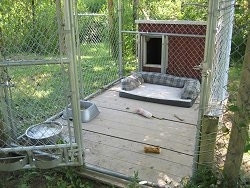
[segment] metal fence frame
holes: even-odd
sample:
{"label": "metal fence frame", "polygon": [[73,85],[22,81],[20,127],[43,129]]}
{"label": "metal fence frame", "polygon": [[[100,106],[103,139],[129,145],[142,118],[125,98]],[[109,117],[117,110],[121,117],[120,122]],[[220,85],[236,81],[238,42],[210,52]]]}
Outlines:
{"label": "metal fence frame", "polygon": [[[76,57],[75,34],[74,27],[75,23],[74,16],[74,11],[75,1],[67,0],[56,0],[57,13],[56,11],[58,26],[60,55],[59,58],[49,59],[51,60],[31,58],[28,60],[22,59],[12,60],[1,58],[0,68],[3,70],[14,67],[18,68],[25,66],[51,65],[55,64],[62,65],[68,65],[68,67],[70,78],[70,95],[72,110],[74,111],[73,116],[73,131],[71,134],[71,126],[68,119],[67,127],[69,134],[74,136],[74,141],[70,138],[68,143],[62,143],[35,145],[16,145],[11,143],[5,147],[1,148],[0,151],[2,156],[1,160],[1,170],[10,171],[26,168],[51,168],[57,166],[69,166],[81,165],[84,163],[83,154],[83,148],[81,128],[80,108],[79,99],[80,101],[77,73],[77,61]],[[1,94],[2,110],[5,109],[4,114],[8,111],[11,112],[11,108],[4,98],[6,87],[11,87],[6,80],[1,87]],[[45,155],[50,158],[47,162],[42,160],[40,165],[36,164],[38,163],[35,157],[35,153]],[[6,126],[16,126],[12,121],[12,116],[9,114],[4,115]],[[24,158],[16,161],[14,157],[8,157],[9,153],[24,154]],[[51,117],[47,117],[47,119],[44,123],[53,121],[62,115],[62,112],[61,112]],[[54,157],[53,151],[58,149],[60,150],[58,157]],[[6,78],[6,71],[1,71],[1,76]],[[14,160],[14,163],[4,162]],[[10,127],[12,132],[15,127]],[[65,101],[69,100],[67,95]],[[63,44],[67,44],[64,49]],[[19,136],[22,140],[23,135]]]}

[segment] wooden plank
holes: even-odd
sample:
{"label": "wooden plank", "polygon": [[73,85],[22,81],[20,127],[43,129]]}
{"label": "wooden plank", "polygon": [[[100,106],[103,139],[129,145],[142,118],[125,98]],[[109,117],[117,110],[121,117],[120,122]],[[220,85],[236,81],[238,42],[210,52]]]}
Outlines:
{"label": "wooden plank", "polygon": [[[184,153],[189,155],[193,155],[194,151],[194,146],[186,144],[186,145],[175,144],[173,140],[171,143],[171,140],[155,138],[151,136],[145,135],[147,136],[134,134],[132,136],[131,133],[123,133],[123,135],[120,131],[114,130],[105,129],[100,131],[99,132],[106,135],[115,135],[120,138],[127,139],[125,138],[129,138],[130,134],[133,138],[133,141],[140,143],[151,145],[160,146],[161,148],[165,148],[169,150],[172,150],[178,152]],[[92,128],[89,130],[93,131],[97,132],[99,129],[99,127],[95,129],[93,128]],[[134,137],[138,136],[137,137],[137,138]],[[131,138],[130,140],[132,140]]]}
{"label": "wooden plank", "polygon": [[[158,130],[152,128],[152,126],[156,126],[154,122],[155,121],[161,122],[161,120],[152,120],[141,117],[147,121],[153,121],[149,127],[138,127],[139,121],[132,121],[128,124],[127,122],[121,122],[121,120],[128,120],[128,118],[121,118],[118,114],[127,114],[126,112],[116,111],[108,109],[100,113],[98,117],[90,122],[84,126],[84,129],[91,131],[100,133],[108,135],[114,135],[114,136],[130,140],[133,140],[137,142],[141,142],[153,145],[158,145],[162,147],[177,151],[186,153],[191,155],[193,154],[195,139],[195,129],[193,126],[191,131],[187,129],[188,131],[182,130],[182,126],[187,126],[185,125],[174,125],[179,128],[170,130],[167,126],[160,124],[157,126],[165,126],[165,128],[163,127]],[[111,116],[107,116],[107,111],[111,111]],[[115,116],[113,114],[117,114]],[[177,132],[180,131],[180,133]]]}
{"label": "wooden plank", "polygon": [[[93,133],[87,131],[83,131],[84,144],[86,142],[91,142],[93,146],[100,144],[104,145],[104,148],[106,145],[112,147],[121,149],[123,151],[128,151],[140,153],[144,153],[143,149],[145,145],[144,145],[140,143],[129,141],[104,135]],[[166,160],[171,161],[174,163],[176,163],[184,165],[190,165],[191,167],[192,161],[192,156],[190,156],[172,151],[166,150],[167,149],[162,149],[160,155],[153,155],[158,158]],[[152,155],[150,154],[144,154],[147,155]]]}
{"label": "wooden plank", "polygon": [[[91,151],[91,153],[85,152],[86,156],[85,159],[86,163],[101,167],[110,169],[110,170],[131,176],[133,175],[133,172],[138,171],[142,179],[146,179],[155,182],[159,178],[159,174],[162,173],[166,174],[169,176],[173,176],[176,178],[180,178],[184,176],[190,175],[192,168],[188,166],[185,166],[173,163],[160,159],[156,158],[153,156],[147,156],[140,154],[132,152],[119,152],[119,150],[115,153],[110,153],[110,151],[114,151],[114,149],[107,146],[104,147],[100,145],[101,146],[95,146],[95,149],[99,151]],[[150,176],[144,175],[145,171],[150,172]]]}
{"label": "wooden plank", "polygon": [[190,123],[195,125],[197,124],[198,114],[198,103],[194,104],[193,107],[189,108],[185,108],[167,105],[152,103],[141,101],[123,98],[119,97],[119,92],[116,91],[111,89],[98,96],[91,100],[96,103],[98,107],[104,107],[109,108],[126,111],[130,112],[134,112],[136,108],[142,107],[146,110],[150,111],[151,113],[157,117],[164,118],[172,120],[179,121],[175,116],[176,115],[182,119],[187,123]]}
{"label": "wooden plank", "polygon": [[[107,145],[103,145],[102,143],[97,144],[90,141],[86,139],[85,144],[86,148],[87,147],[85,155],[86,163],[96,165],[100,167],[107,168],[116,172],[122,173],[127,175],[132,176],[135,171],[138,171],[140,179],[143,179],[155,182],[159,177],[160,179],[160,174],[166,174],[171,177],[175,179],[179,179],[184,176],[191,175],[191,166],[180,164],[167,160],[157,157],[152,154],[147,154],[136,152],[124,150]],[[129,145],[129,142],[120,140],[120,143],[123,144]],[[191,162],[191,157],[187,157],[189,161],[189,165]],[[167,157],[163,151],[160,155],[165,155],[166,159]],[[139,148],[140,147],[138,143]]]}
{"label": "wooden plank", "polygon": [[107,108],[99,108],[100,112],[101,112],[99,116],[97,118],[87,124],[98,123],[96,122],[100,121],[104,122],[105,121],[124,124],[127,126],[131,126],[129,128],[135,127],[139,127],[143,129],[150,129],[154,131],[164,131],[166,130],[172,132],[170,133],[180,134],[185,137],[185,136],[189,137],[189,135],[194,133],[196,129],[196,127],[192,125],[186,124],[185,123],[166,120],[161,120],[154,118],[146,118],[140,115],[123,111],[115,110]]}

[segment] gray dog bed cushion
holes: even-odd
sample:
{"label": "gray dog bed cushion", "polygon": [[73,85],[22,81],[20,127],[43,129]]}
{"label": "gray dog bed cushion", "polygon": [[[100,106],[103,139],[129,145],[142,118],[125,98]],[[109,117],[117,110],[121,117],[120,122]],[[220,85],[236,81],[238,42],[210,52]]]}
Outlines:
{"label": "gray dog bed cushion", "polygon": [[171,75],[159,73],[147,72],[137,72],[128,77],[127,77],[121,81],[121,91],[119,92],[119,96],[122,97],[145,101],[158,103],[186,107],[191,107],[198,96],[200,91],[200,82],[195,79],[182,77],[178,77]]}

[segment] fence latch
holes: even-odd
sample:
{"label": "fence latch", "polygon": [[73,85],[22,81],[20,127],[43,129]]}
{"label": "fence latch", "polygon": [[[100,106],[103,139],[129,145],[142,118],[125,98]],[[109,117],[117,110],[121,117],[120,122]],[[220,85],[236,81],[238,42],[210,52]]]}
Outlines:
{"label": "fence latch", "polygon": [[211,69],[209,69],[207,63],[203,63],[205,62],[202,63],[199,65],[194,66],[193,68],[194,70],[198,70],[202,72],[202,74],[207,75],[211,72]]}
{"label": "fence latch", "polygon": [[202,64],[200,64],[193,67],[194,70],[198,70],[202,71],[203,69]]}

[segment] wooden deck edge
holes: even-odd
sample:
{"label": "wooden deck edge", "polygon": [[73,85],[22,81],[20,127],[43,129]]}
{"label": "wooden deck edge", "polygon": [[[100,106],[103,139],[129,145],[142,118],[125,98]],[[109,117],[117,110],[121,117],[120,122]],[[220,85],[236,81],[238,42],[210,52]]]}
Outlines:
{"label": "wooden deck edge", "polygon": [[[87,178],[91,180],[97,181],[104,184],[108,186],[116,187],[117,188],[121,188],[128,187],[128,186],[131,182],[127,180],[126,180],[116,177],[102,173],[92,170],[86,169],[85,167],[85,169],[75,172],[79,175],[85,178]],[[141,185],[140,184],[140,188],[149,188],[149,186]]]}

